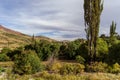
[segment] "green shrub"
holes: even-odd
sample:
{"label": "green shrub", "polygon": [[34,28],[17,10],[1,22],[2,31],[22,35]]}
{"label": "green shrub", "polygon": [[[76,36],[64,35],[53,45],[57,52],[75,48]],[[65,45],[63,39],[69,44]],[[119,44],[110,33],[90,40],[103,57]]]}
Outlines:
{"label": "green shrub", "polygon": [[24,51],[21,53],[16,55],[15,58],[14,64],[15,63],[13,70],[14,72],[22,75],[23,74],[28,74],[35,73],[41,71],[42,67],[41,62],[40,64],[40,60],[37,55],[34,51],[28,50],[30,51]]}
{"label": "green shrub", "polygon": [[10,50],[12,49],[5,47],[4,47],[1,51],[1,53],[7,54],[12,51]]}
{"label": "green shrub", "polygon": [[60,63],[56,62],[50,65],[48,65],[48,69],[53,72],[56,73],[60,71],[60,69],[62,66]]}
{"label": "green shrub", "polygon": [[8,53],[7,52],[7,56],[9,56],[9,57],[13,62],[15,60],[15,56],[19,54],[22,54],[20,53],[24,51],[24,47],[19,47],[14,50]]}
{"label": "green shrub", "polygon": [[115,63],[115,65],[114,63],[112,67],[109,67],[109,72],[113,73],[117,73],[115,74],[120,73],[120,65],[117,63]]}
{"label": "green shrub", "polygon": [[110,47],[109,50],[109,61],[108,59],[109,64],[115,64],[116,62],[120,64],[120,42],[119,44],[115,44]]}
{"label": "green shrub", "polygon": [[73,63],[74,67],[74,73],[77,74],[83,72],[84,72],[84,70],[85,66],[81,64],[76,64],[74,65]]}
{"label": "green shrub", "polygon": [[73,75],[66,75],[54,74],[50,74],[45,72],[45,75],[43,72],[40,74],[44,74],[37,77],[34,77],[35,80],[88,80],[87,76],[86,76],[80,75],[82,76],[71,74]]}
{"label": "green shrub", "polygon": [[0,73],[3,72],[5,72],[5,69],[2,67],[0,67]]}
{"label": "green shrub", "polygon": [[107,43],[104,39],[100,38],[99,38],[97,42],[97,45],[100,47],[97,47],[96,59],[98,62],[101,61],[105,61],[108,54],[108,47]]}
{"label": "green shrub", "polygon": [[105,63],[99,62],[95,62],[90,65],[86,65],[86,71],[91,72],[107,72],[108,70],[108,65]]}
{"label": "green shrub", "polygon": [[80,64],[84,64],[85,60],[84,58],[79,55],[77,56],[76,57],[76,61],[80,63]]}
{"label": "green shrub", "polygon": [[2,53],[1,55],[0,53],[0,61],[9,61],[10,60],[8,56],[7,55]]}
{"label": "green shrub", "polygon": [[60,74],[64,74],[62,75],[67,74],[77,74],[83,72],[85,67],[83,66],[85,65],[79,64],[73,64],[67,63],[63,65],[60,70]]}

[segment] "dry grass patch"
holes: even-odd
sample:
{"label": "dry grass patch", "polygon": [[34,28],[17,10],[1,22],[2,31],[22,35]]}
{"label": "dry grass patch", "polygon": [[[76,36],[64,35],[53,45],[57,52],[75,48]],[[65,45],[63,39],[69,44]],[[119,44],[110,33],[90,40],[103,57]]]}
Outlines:
{"label": "dry grass patch", "polygon": [[3,67],[11,67],[15,64],[11,61],[7,61],[9,62],[0,62],[0,66]]}

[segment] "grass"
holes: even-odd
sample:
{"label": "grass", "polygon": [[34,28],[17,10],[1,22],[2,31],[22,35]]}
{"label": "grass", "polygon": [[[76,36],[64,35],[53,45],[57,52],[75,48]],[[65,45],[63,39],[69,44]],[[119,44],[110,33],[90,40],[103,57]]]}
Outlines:
{"label": "grass", "polygon": [[33,79],[38,80],[120,80],[120,74],[116,75],[117,74],[103,73],[84,73],[77,75],[64,75],[54,74],[50,74],[46,72],[41,72],[43,73],[36,74],[36,76],[34,75]]}
{"label": "grass", "polygon": [[[47,71],[38,72],[38,73],[30,75],[24,75],[20,76],[22,75],[13,74],[12,70],[10,70],[10,68],[6,70],[6,75],[2,77],[0,77],[0,80],[7,80],[5,79],[10,80],[120,80],[120,74],[103,73],[98,72],[100,73],[89,73],[83,72],[79,74],[75,75],[77,74],[71,74],[67,75],[69,74],[63,75],[58,74],[60,73],[50,73]],[[15,64],[12,62],[0,62],[0,66],[3,67],[11,67]],[[56,61],[62,64],[69,63],[71,62],[68,61],[63,61],[65,62],[60,61]],[[49,62],[42,62],[43,65],[44,63],[44,65],[48,63]],[[1,73],[0,76],[2,75]],[[73,64],[75,64],[74,62]]]}
{"label": "grass", "polygon": [[15,64],[11,61],[7,62],[0,62],[0,67],[11,67]]}
{"label": "grass", "polygon": [[30,41],[31,37],[26,35],[16,34],[8,32],[1,32],[0,35],[1,38],[0,43],[1,43],[0,47],[8,47],[8,43],[9,45],[9,47],[12,48],[18,47],[22,45],[24,45],[30,43]]}
{"label": "grass", "polygon": [[[55,74],[57,73],[50,73],[46,71],[44,71],[33,75],[33,78],[36,80],[120,80],[120,74],[105,73],[101,73],[99,72],[97,73],[98,72],[94,73],[83,72],[76,75],[74,74],[60,75],[59,73]],[[68,63],[71,64],[78,64],[73,61],[62,61],[60,60],[55,62],[62,64],[60,65],[63,65],[67,63],[68,65]],[[50,62],[48,61],[49,62],[46,61],[41,63],[45,64],[43,65],[46,65]]]}
{"label": "grass", "polygon": [[116,75],[116,74],[102,73],[84,73],[77,75],[66,75],[54,74],[50,74],[46,71],[45,71],[32,75],[23,75],[21,76],[16,74],[12,74],[8,73],[10,74],[5,77],[1,78],[0,79],[1,80],[7,80],[5,79],[12,80],[120,80],[120,74]]}

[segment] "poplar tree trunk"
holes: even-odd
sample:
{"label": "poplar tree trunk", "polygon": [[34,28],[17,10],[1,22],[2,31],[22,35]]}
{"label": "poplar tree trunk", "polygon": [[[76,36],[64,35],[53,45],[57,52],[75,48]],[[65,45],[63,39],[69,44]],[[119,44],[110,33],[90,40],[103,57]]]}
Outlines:
{"label": "poplar tree trunk", "polygon": [[86,35],[88,42],[88,53],[90,57],[90,62],[95,61],[96,60],[97,46],[97,41],[99,32],[100,18],[101,13],[103,9],[103,3],[101,3],[101,0],[84,0],[84,17],[85,25],[85,29],[87,36]]}

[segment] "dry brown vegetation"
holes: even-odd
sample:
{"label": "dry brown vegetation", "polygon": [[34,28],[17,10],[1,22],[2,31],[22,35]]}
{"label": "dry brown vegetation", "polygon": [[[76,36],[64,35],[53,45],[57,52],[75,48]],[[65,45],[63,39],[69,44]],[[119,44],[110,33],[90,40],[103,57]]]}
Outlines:
{"label": "dry brown vegetation", "polygon": [[[4,27],[0,25],[0,48],[6,47],[13,48],[19,47],[30,43],[31,41],[31,36],[18,32]],[[34,37],[39,40],[39,39],[44,40],[53,41],[55,40],[46,37],[40,36],[36,36],[38,37]]]}
{"label": "dry brown vegetation", "polygon": [[0,42],[1,45],[0,46],[1,48],[6,47],[14,48],[17,47],[24,45],[22,44],[30,43],[30,36],[26,35],[16,31],[8,29],[0,25],[0,39],[1,37]]}

